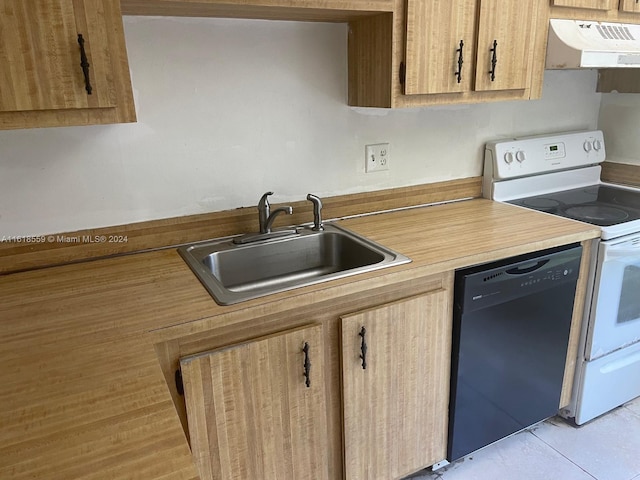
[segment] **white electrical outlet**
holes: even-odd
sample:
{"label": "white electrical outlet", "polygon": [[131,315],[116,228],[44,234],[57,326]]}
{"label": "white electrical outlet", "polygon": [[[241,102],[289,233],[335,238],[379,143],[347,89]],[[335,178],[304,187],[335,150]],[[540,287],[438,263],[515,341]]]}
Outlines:
{"label": "white electrical outlet", "polygon": [[366,145],[365,150],[366,157],[365,170],[368,173],[378,171],[384,171],[389,169],[390,152],[388,143],[382,143],[380,144]]}

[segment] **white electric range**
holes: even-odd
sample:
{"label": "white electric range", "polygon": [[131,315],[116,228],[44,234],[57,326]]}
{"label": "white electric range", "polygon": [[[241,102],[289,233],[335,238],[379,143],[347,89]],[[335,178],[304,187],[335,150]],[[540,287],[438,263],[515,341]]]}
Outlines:
{"label": "white electric range", "polygon": [[484,163],[483,197],[597,225],[601,230],[601,239],[594,245],[582,333],[571,405],[559,413],[580,425],[640,395],[640,189],[604,183],[600,179],[601,168],[599,164],[606,159],[604,138],[601,131],[583,131],[496,141],[486,144]]}

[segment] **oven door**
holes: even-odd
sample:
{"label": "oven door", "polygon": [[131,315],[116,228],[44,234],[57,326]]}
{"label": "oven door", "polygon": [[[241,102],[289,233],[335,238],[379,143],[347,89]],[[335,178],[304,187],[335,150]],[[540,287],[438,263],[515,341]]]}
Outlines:
{"label": "oven door", "polygon": [[601,242],[599,247],[593,298],[590,312],[589,327],[585,352],[587,360],[592,360],[624,347],[640,341],[640,233],[609,241]]}

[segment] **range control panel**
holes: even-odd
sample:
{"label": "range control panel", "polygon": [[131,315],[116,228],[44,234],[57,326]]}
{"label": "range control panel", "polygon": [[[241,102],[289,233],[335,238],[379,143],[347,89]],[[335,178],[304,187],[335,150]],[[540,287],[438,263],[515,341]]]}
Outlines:
{"label": "range control panel", "polygon": [[603,135],[601,131],[583,131],[552,135],[547,135],[497,141],[487,143],[485,150],[485,176],[489,172],[494,180],[513,178],[597,164],[603,162],[606,157]]}

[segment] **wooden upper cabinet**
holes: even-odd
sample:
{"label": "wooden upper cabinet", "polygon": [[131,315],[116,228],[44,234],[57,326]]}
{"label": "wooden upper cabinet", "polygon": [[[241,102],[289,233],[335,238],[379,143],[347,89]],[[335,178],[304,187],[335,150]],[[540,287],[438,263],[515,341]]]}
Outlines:
{"label": "wooden upper cabinet", "polygon": [[499,0],[454,0],[447,2],[427,2],[419,0],[408,0],[407,6],[404,90],[405,95],[487,91],[523,90],[529,87],[531,74],[531,55],[535,38],[537,0],[522,0],[518,2],[506,2]]}
{"label": "wooden upper cabinet", "polygon": [[123,14],[128,15],[202,16],[210,16],[291,20],[346,21],[353,17],[355,12],[392,12],[395,7],[395,0],[214,0],[182,0],[178,1],[156,0],[121,0]]}
{"label": "wooden upper cabinet", "polygon": [[[40,0],[32,2],[21,0],[0,0],[0,129],[93,124],[135,121],[135,116],[120,9],[118,0]],[[86,62],[82,59],[79,35],[83,38]],[[88,86],[81,63],[88,63]]]}
{"label": "wooden upper cabinet", "polygon": [[418,0],[408,0],[407,4],[405,94],[427,94],[469,91],[472,87],[475,40],[476,0],[452,0],[443,2]]}
{"label": "wooden upper cabinet", "polygon": [[[104,13],[100,11],[100,2],[93,1],[81,2],[53,0],[40,0],[32,3],[21,0],[0,0],[0,68],[3,73],[0,98],[0,111],[20,111],[100,107],[115,107],[115,93],[112,77],[109,70],[110,59],[104,21]],[[78,37],[82,35],[89,64],[90,96],[87,91],[81,63],[81,53]]]}
{"label": "wooden upper cabinet", "polygon": [[277,480],[285,479],[328,480],[328,454],[327,415],[325,398],[324,345],[321,324],[291,330],[246,343],[183,358],[180,362],[183,381],[192,453],[202,480],[244,480],[248,479]]}
{"label": "wooden upper cabinet", "polygon": [[523,0],[506,2],[502,0],[480,0],[480,5],[477,47],[477,68],[475,80],[475,90],[479,91],[494,90],[514,90],[527,88],[530,80],[530,57],[535,36],[535,21],[537,0]]}
{"label": "wooden upper cabinet", "polygon": [[552,6],[557,6],[589,9],[602,10],[615,10],[618,5],[618,0],[552,0]]}
{"label": "wooden upper cabinet", "polygon": [[624,12],[636,13],[640,13],[640,1],[636,0],[620,0],[620,10]]}
{"label": "wooden upper cabinet", "polygon": [[342,319],[343,409],[345,456],[345,478],[352,480],[387,479],[400,478],[445,459],[446,453],[451,344],[451,325],[450,292],[443,289],[341,317]]}

